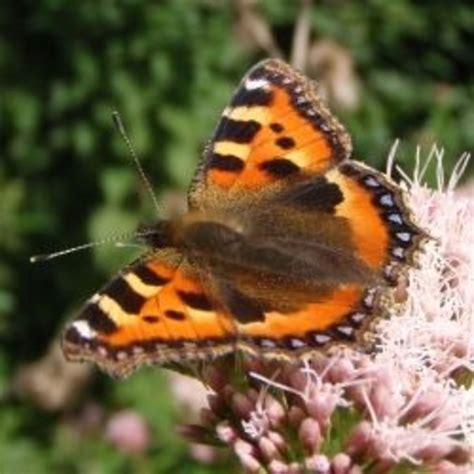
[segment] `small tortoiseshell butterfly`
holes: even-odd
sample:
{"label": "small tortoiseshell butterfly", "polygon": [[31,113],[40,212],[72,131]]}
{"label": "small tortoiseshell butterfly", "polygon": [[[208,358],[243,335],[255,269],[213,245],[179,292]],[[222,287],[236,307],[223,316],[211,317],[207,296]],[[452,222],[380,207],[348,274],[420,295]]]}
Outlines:
{"label": "small tortoiseshell butterfly", "polygon": [[124,269],[88,301],[64,333],[63,348],[68,359],[93,361],[110,374],[123,375],[142,364],[177,362],[215,357],[239,350],[268,358],[294,359],[341,344],[363,346],[374,320],[384,314],[382,299],[400,271],[412,264],[414,254],[424,233],[415,225],[403,200],[402,191],[382,173],[350,159],[352,150],[350,137],[319,98],[315,84],[281,61],[270,59],[256,65],[245,76],[220,121],[197,169],[188,194],[189,212],[173,220],[161,220],[146,228],[148,252]]}

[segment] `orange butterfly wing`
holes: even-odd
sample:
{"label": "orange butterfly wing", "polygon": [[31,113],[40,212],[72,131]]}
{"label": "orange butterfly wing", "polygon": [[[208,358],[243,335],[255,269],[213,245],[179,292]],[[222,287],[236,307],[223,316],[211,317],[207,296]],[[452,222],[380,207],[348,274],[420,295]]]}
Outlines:
{"label": "orange butterfly wing", "polygon": [[295,312],[283,312],[270,311],[265,314],[265,321],[238,323],[238,331],[241,336],[240,347],[245,351],[270,357],[293,358],[341,344],[347,345],[370,346],[373,342],[372,331],[375,321],[386,314],[386,298],[391,286],[395,284],[401,272],[413,263],[414,256],[426,234],[414,224],[404,202],[402,191],[381,173],[353,160],[328,171],[325,176],[326,182],[337,184],[342,196],[341,202],[331,210],[333,216],[345,219],[350,229],[356,254],[377,277],[373,283],[335,283],[330,291],[308,303]]}
{"label": "orange butterfly wing", "polygon": [[219,313],[199,282],[199,278],[178,254],[168,251],[160,251],[129,266],[90,299],[67,329],[63,338],[63,350],[69,360],[88,360],[96,362],[103,370],[115,375],[124,375],[140,364],[163,363],[189,359],[200,359],[229,352],[233,347],[229,343],[235,333],[235,327],[229,317]]}
{"label": "orange butterfly wing", "polygon": [[342,126],[332,115],[318,95],[315,84],[282,61],[271,59],[262,62],[253,67],[243,79],[230,104],[224,111],[213,137],[205,151],[189,193],[190,204],[194,207],[205,206],[209,193],[234,189],[259,190],[263,186],[272,184],[276,180],[296,175],[303,170],[305,175],[322,173],[351,155],[351,139]]}

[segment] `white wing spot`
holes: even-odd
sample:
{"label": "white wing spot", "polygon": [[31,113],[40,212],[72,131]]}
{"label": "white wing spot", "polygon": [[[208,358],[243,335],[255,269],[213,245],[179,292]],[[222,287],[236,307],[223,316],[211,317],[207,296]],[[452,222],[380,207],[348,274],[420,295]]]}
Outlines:
{"label": "white wing spot", "polygon": [[93,295],[89,300],[90,303],[95,304],[99,301],[100,297],[101,296],[97,293]]}
{"label": "white wing spot", "polygon": [[313,336],[316,343],[320,345],[322,345],[328,343],[331,339],[332,338],[328,335],[322,334],[316,334]]}
{"label": "white wing spot", "polygon": [[72,325],[82,338],[87,339],[92,339],[96,337],[97,333],[90,326],[88,322],[84,320],[80,320],[73,323]]}
{"label": "white wing spot", "polygon": [[404,255],[404,249],[400,247],[397,247],[392,250],[392,255],[396,256],[394,257],[402,258]]}
{"label": "white wing spot", "polygon": [[400,225],[404,224],[403,223],[403,221],[401,215],[397,213],[393,213],[388,215],[388,218],[390,221]]}
{"label": "white wing spot", "polygon": [[277,344],[273,341],[269,339],[262,339],[259,341],[261,346],[267,348],[273,348],[277,347]]}
{"label": "white wing spot", "polygon": [[364,181],[366,185],[366,186],[374,188],[380,187],[380,183],[373,177],[372,176],[368,176]]}
{"label": "white wing spot", "polygon": [[116,357],[118,361],[122,361],[126,359],[128,356],[127,352],[123,351],[119,351],[116,355]]}
{"label": "white wing spot", "polygon": [[402,241],[405,242],[409,242],[411,238],[411,234],[407,232],[400,232],[395,235]]}
{"label": "white wing spot", "polygon": [[247,79],[245,82],[245,88],[248,90],[253,90],[261,88],[266,88],[269,84],[267,80],[263,79]]}
{"label": "white wing spot", "polygon": [[336,330],[344,335],[349,337],[353,335],[354,331],[354,330],[352,327],[348,326],[341,326],[343,325],[336,327]]}
{"label": "white wing spot", "polygon": [[375,297],[375,290],[373,289],[371,289],[366,292],[366,295],[363,300],[364,304],[369,308],[373,306]]}
{"label": "white wing spot", "polygon": [[365,313],[357,312],[359,313],[354,313],[351,317],[352,321],[356,322],[354,323],[359,323],[363,321],[364,318],[365,320],[366,315]]}
{"label": "white wing spot", "polygon": [[306,346],[306,344],[303,340],[295,338],[291,338],[289,342],[291,347],[294,349],[296,349],[301,348]]}
{"label": "white wing spot", "polygon": [[389,194],[385,194],[381,196],[380,201],[379,201],[382,206],[386,207],[390,207],[394,206],[394,202],[392,196]]}

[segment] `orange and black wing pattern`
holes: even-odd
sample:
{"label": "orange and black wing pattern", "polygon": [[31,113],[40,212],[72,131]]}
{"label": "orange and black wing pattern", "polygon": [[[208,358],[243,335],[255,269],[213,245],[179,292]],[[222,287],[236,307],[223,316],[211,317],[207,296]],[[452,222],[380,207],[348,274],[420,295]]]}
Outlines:
{"label": "orange and black wing pattern", "polygon": [[151,241],[151,252],[125,269],[90,299],[66,330],[63,341],[64,350],[68,359],[93,361],[112,374],[123,375],[141,364],[175,362],[216,357],[239,349],[250,354],[273,358],[298,358],[339,345],[365,346],[375,320],[385,315],[388,291],[397,283],[399,275],[411,266],[425,234],[415,223],[400,188],[382,173],[351,159],[352,147],[348,134],[320,99],[315,84],[280,60],[269,59],[258,64],[247,73],[224,112],[199,164],[188,194],[190,212],[179,221],[176,241],[163,249],[159,240]]}
{"label": "orange and black wing pattern", "polygon": [[301,172],[307,175],[322,174],[333,166],[349,157],[352,149],[350,137],[321,99],[314,83],[282,61],[270,58],[254,66],[243,79],[228,107],[224,111],[212,138],[205,151],[190,189],[189,198],[191,207],[203,206],[209,194],[218,191],[255,191],[276,181],[294,176]]}
{"label": "orange and black wing pattern", "polygon": [[[321,292],[300,306],[294,311],[277,311],[270,309],[263,318],[238,322],[239,346],[247,352],[273,358],[293,359],[336,346],[352,346],[360,349],[372,347],[374,342],[374,328],[379,319],[386,316],[392,292],[402,274],[413,264],[422,241],[426,239],[426,233],[415,224],[405,203],[401,189],[381,173],[355,161],[347,161],[330,170],[322,178],[318,179],[316,187],[326,189],[325,199],[308,186],[308,196],[297,195],[304,205],[322,201],[324,212],[318,215],[322,226],[330,221],[323,219],[323,213],[330,214],[331,221],[342,221],[350,238],[342,247],[334,245],[334,258],[329,254],[328,267],[347,252],[354,258],[354,262],[371,275],[371,279],[349,282],[343,282],[341,271],[333,270],[334,282],[325,286],[321,273]],[[326,198],[331,192],[339,197],[331,202]]]}
{"label": "orange and black wing pattern", "polygon": [[122,377],[141,364],[162,364],[187,360],[203,359],[224,354],[232,350],[235,330],[233,321],[219,312],[199,282],[199,278],[180,256],[170,251],[160,251],[127,267],[89,300],[63,334],[63,350],[69,360],[93,361],[108,373]]}

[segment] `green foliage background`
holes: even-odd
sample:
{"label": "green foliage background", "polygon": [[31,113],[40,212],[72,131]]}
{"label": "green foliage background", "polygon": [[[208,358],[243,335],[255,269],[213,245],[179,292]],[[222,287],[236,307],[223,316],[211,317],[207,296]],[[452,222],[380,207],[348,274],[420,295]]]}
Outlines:
{"label": "green foliage background", "polygon": [[[138,460],[124,456],[97,436],[71,440],[63,423],[64,415],[44,413],[31,402],[21,401],[9,395],[17,367],[41,356],[70,313],[131,255],[126,251],[107,247],[58,260],[46,265],[29,265],[28,256],[130,230],[151,213],[150,201],[111,122],[111,110],[120,109],[139,155],[159,194],[168,189],[185,190],[201,151],[231,93],[247,68],[266,55],[262,50],[246,48],[234,33],[236,19],[235,2],[168,0],[149,2],[142,0],[87,0],[80,2],[60,0],[7,0],[0,4],[1,137],[0,186],[0,472],[62,473],[117,472],[201,473],[231,471],[228,465],[205,467],[191,460],[186,446],[171,431],[179,417],[158,370],[146,371],[122,383],[99,377],[86,397],[98,399],[110,412],[119,407],[130,407],[147,416],[155,436],[148,454]],[[410,170],[416,144],[439,143],[447,148],[448,168],[462,151],[474,149],[474,55],[474,12],[470,0],[435,1],[400,0],[336,1],[317,1],[310,18],[314,38],[329,38],[344,46],[352,56],[361,89],[360,107],[339,114],[354,137],[356,155],[381,169],[394,138],[403,138],[400,160]],[[299,2],[266,0],[258,2],[261,13],[269,23],[281,49],[288,54]]]}

